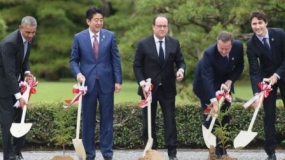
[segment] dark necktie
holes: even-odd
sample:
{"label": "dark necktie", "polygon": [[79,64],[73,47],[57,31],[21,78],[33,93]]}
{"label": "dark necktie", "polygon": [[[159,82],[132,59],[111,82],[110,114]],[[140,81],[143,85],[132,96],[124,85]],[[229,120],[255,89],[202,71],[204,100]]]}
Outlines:
{"label": "dark necktie", "polygon": [[263,40],[263,44],[266,49],[268,54],[271,55],[271,50],[269,44],[267,42],[266,38],[261,39]]}
{"label": "dark necktie", "polygon": [[25,41],[24,44],[24,51],[23,62],[25,58],[27,53],[28,45],[28,41]]}
{"label": "dark necktie", "polygon": [[93,45],[93,49],[95,56],[96,60],[98,58],[98,54],[99,44],[97,40],[97,36],[95,33],[94,38]]}
{"label": "dark necktie", "polygon": [[160,45],[159,50],[159,62],[162,67],[164,63],[164,52],[162,46],[162,42],[164,41],[159,41]]}

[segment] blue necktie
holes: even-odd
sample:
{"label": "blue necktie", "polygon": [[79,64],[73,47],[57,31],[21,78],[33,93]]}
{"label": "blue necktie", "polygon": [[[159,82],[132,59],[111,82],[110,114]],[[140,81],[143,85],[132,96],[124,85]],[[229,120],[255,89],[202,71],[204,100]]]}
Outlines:
{"label": "blue necktie", "polygon": [[159,50],[159,62],[162,67],[164,63],[164,52],[162,46],[162,42],[164,41],[159,41],[160,45]]}
{"label": "blue necktie", "polygon": [[271,49],[268,43],[267,42],[266,38],[261,39],[263,40],[263,44],[266,49],[268,54],[271,55]]}

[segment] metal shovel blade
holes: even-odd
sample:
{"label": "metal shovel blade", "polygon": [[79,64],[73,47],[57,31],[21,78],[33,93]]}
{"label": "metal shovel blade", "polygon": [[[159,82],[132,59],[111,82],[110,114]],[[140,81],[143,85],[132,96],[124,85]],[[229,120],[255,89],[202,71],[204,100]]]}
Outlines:
{"label": "metal shovel blade", "polygon": [[256,132],[244,131],[240,131],[240,132],[234,140],[234,148],[238,149],[242,149],[243,148],[247,145],[255,138],[258,133]]}
{"label": "metal shovel blade", "polygon": [[73,145],[77,154],[79,157],[79,159],[85,160],[86,158],[86,154],[82,140],[83,139],[72,139]]}
{"label": "metal shovel blade", "polygon": [[216,145],[216,136],[211,133],[204,125],[202,125],[202,129],[204,141],[207,147],[210,148],[210,146],[211,146],[215,147]]}
{"label": "metal shovel blade", "polygon": [[23,136],[28,133],[32,126],[32,123],[12,123],[12,125],[10,129],[11,134],[15,137],[18,138]]}

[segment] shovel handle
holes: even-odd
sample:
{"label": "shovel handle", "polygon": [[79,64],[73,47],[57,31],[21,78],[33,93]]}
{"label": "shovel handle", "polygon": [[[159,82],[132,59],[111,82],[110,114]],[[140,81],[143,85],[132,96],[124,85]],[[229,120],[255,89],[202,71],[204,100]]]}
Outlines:
{"label": "shovel handle", "polygon": [[[80,95],[78,102],[77,118],[76,133],[76,139],[79,139],[80,129],[81,114],[82,102],[82,95]],[[85,83],[85,81],[84,79],[81,85],[81,87],[84,87]],[[77,84],[80,85],[80,83]]]}
{"label": "shovel handle", "polygon": [[258,105],[255,110],[252,118],[249,126],[248,131],[251,132],[252,128],[257,116],[257,114],[263,102],[264,98],[264,92],[260,93],[259,97],[260,95],[260,99]]}

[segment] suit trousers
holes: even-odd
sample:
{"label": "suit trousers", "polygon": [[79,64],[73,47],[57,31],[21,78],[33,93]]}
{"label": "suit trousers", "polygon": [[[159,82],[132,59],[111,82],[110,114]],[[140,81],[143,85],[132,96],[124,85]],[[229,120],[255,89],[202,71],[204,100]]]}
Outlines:
{"label": "suit trousers", "polygon": [[96,80],[94,90],[90,91],[82,97],[82,112],[83,134],[83,142],[86,152],[87,158],[95,158],[96,155],[95,150],[95,130],[97,107],[97,101],[99,102],[99,106],[100,122],[99,121],[100,129],[100,149],[103,157],[113,157],[113,125],[114,103],[114,93],[102,93],[100,87],[98,78]]}
{"label": "suit trousers", "polygon": [[[224,148],[220,147],[219,143],[219,139],[217,136],[217,139],[216,144],[217,142],[216,150],[216,154],[217,156],[221,156],[227,154],[226,148]],[[218,125],[218,126],[222,125],[223,126],[228,123],[229,123],[230,119],[228,115],[225,115],[222,119],[222,124],[219,124],[217,120],[216,119],[215,124],[214,126]],[[211,103],[209,99],[205,100],[207,99],[200,99],[200,102],[202,107],[202,111],[204,111],[208,106],[206,105],[209,105]],[[209,128],[210,124],[212,119],[209,119],[207,122],[206,120],[208,116],[209,115],[202,114],[203,121],[203,125],[207,128]],[[230,103],[226,101],[225,101],[221,108],[221,112],[225,112],[230,106]],[[213,127],[212,134],[214,131],[215,127]]]}
{"label": "suit trousers", "polygon": [[[168,150],[168,156],[172,157],[174,156],[175,157],[177,153],[177,133],[175,117],[175,97],[171,98],[166,98],[162,86],[159,86],[157,90],[153,93],[152,97],[151,110],[152,131],[153,145],[153,149],[157,149],[158,145],[156,131],[157,127],[156,126],[157,104],[159,102],[162,112],[163,116],[164,128],[164,138],[166,146]],[[145,145],[147,144],[148,137],[147,112],[147,107],[146,107],[142,109],[143,126],[142,127],[142,139]]]}
{"label": "suit trousers", "polygon": [[25,140],[25,136],[18,138],[13,137],[13,144],[12,141],[12,136],[10,132],[10,129],[13,122],[15,122],[20,123],[22,114],[22,109],[13,107],[14,104],[16,100],[15,100],[14,96],[10,96],[5,98],[0,98],[0,113],[1,131],[2,135],[3,151],[4,152],[3,157],[4,160],[9,159],[9,157],[12,157],[21,153],[21,149],[24,145]]}
{"label": "suit trousers", "polygon": [[276,143],[275,136],[276,138],[276,130],[275,126],[276,118],[276,107],[277,89],[277,85],[274,85],[273,88],[274,89],[270,92],[268,97],[264,99],[263,105],[264,111],[264,125],[265,141],[264,148],[267,154],[270,155],[275,153]]}

